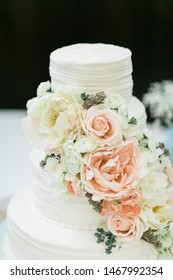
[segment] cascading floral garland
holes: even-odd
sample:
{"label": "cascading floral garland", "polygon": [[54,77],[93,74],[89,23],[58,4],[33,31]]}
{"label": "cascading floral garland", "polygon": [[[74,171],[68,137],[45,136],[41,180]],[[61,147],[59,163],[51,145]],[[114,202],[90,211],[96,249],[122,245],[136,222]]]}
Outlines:
{"label": "cascading floral garland", "polygon": [[95,234],[98,243],[105,241],[106,253],[110,254],[115,246],[120,248],[122,243],[143,239],[153,245],[160,254],[173,254],[173,168],[169,159],[167,150],[162,143],[157,144],[147,129],[138,130],[138,121],[135,116],[129,116],[127,103],[120,95],[107,95],[103,91],[90,95],[86,93],[80,93],[75,90],[67,88],[62,88],[56,91],[52,91],[50,82],[40,83],[37,92],[37,96],[27,102],[28,115],[23,122],[24,132],[32,143],[46,152],[45,158],[40,162],[40,166],[50,173],[60,191],[67,192],[71,195],[78,196],[85,194],[86,198],[96,212],[103,217],[106,227],[97,229]]}

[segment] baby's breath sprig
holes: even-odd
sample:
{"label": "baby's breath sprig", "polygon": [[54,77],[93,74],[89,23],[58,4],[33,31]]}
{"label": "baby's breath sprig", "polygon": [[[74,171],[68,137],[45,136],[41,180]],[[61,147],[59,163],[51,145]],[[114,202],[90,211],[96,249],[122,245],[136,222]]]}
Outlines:
{"label": "baby's breath sprig", "polygon": [[53,158],[57,160],[58,160],[59,164],[61,161],[61,155],[59,154],[56,155],[52,153],[53,154],[46,155],[44,159],[42,161],[41,159],[40,166],[41,168],[45,168],[45,167],[47,163],[48,158]]}
{"label": "baby's breath sprig", "polygon": [[95,234],[95,235],[97,239],[97,243],[100,243],[105,242],[106,247],[105,251],[107,254],[111,254],[112,253],[112,249],[116,247],[117,247],[117,243],[116,238],[110,231],[106,231],[102,228],[97,228],[97,230]]}

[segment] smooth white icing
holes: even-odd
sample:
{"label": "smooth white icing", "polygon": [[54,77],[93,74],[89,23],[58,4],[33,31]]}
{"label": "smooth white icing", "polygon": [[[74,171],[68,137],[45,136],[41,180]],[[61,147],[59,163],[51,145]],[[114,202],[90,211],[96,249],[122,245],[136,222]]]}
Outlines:
{"label": "smooth white icing", "polygon": [[40,213],[45,218],[51,223],[55,223],[64,227],[72,228],[89,230],[99,226],[103,222],[103,218],[98,215],[92,208],[92,206],[88,204],[87,198],[83,195],[79,197],[75,197],[67,193],[67,191],[55,197],[54,193],[56,188],[60,188],[61,186],[49,183],[49,174],[43,170],[39,167],[39,163],[43,157],[43,153],[39,150],[34,150],[32,154],[33,178],[31,189],[31,193],[33,201],[35,207]]}
{"label": "smooth white icing", "polygon": [[105,254],[105,245],[96,243],[96,239],[94,236],[94,230],[81,230],[62,227],[56,224],[46,221],[35,208],[35,205],[31,197],[29,190],[24,190],[16,195],[11,201],[8,210],[8,220],[9,228],[5,243],[5,253],[8,259],[84,259],[150,259],[157,259],[157,252],[152,245],[142,240],[138,242],[131,242],[124,244],[121,249],[114,249],[112,254],[109,255]]}
{"label": "smooth white icing", "polygon": [[84,91],[88,93],[95,93],[100,91],[104,91],[108,94],[119,94],[129,100],[132,94],[133,81],[131,73],[132,73],[131,51],[129,49],[112,45],[98,43],[100,44],[77,44],[60,48],[52,52],[50,56],[50,69],[51,83],[54,90],[61,86],[70,86],[74,87],[82,92]]}

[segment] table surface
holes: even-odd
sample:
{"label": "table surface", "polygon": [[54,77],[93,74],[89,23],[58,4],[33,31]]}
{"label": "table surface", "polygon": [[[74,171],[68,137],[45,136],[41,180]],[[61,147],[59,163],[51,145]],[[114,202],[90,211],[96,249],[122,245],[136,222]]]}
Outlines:
{"label": "table surface", "polygon": [[[0,153],[1,157],[0,166],[1,181],[0,188],[0,258],[2,258],[2,243],[6,229],[6,221],[2,219],[3,213],[7,206],[8,201],[11,196],[19,190],[28,186],[31,181],[31,172],[30,157],[31,147],[22,133],[21,125],[21,121],[26,115],[26,110],[0,110],[0,129],[1,133],[0,142]],[[164,142],[167,136],[167,131],[165,128],[161,128],[151,125],[149,127],[153,133],[157,141]]]}

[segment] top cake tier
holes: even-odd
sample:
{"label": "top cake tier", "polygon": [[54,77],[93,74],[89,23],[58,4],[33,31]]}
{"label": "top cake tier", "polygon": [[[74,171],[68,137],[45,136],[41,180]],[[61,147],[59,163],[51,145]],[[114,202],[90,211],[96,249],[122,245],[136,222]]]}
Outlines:
{"label": "top cake tier", "polygon": [[50,73],[53,89],[56,89],[61,86],[70,86],[82,91],[92,94],[101,91],[105,91],[106,94],[118,94],[127,99],[131,99],[133,83],[131,74],[132,72],[131,51],[129,49],[112,45],[98,43],[100,44],[76,44],[61,48],[58,49],[52,52],[50,56]]}

